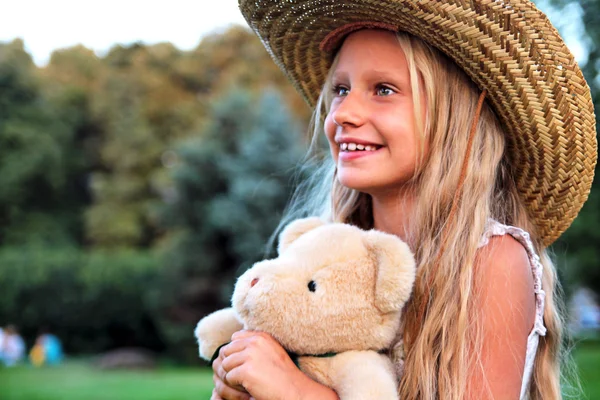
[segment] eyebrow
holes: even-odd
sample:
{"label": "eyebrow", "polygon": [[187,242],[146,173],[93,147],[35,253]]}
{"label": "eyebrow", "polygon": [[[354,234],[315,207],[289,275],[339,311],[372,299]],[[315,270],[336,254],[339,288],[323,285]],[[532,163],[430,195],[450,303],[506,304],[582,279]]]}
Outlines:
{"label": "eyebrow", "polygon": [[[374,69],[366,72],[361,76],[361,79],[365,79],[369,81],[373,81],[394,83],[398,85],[410,87],[410,81],[399,75],[401,74],[382,70],[378,70]],[[348,71],[335,71],[332,75],[332,80],[344,80],[348,79]]]}
{"label": "eyebrow", "polygon": [[331,76],[332,80],[340,80],[347,79],[348,75],[349,74],[345,71],[339,71],[335,70]]}
{"label": "eyebrow", "polygon": [[382,81],[385,82],[395,82],[403,85],[409,83],[409,80],[405,79],[399,72],[394,73],[386,70],[372,70],[366,73],[362,76],[368,80]]}

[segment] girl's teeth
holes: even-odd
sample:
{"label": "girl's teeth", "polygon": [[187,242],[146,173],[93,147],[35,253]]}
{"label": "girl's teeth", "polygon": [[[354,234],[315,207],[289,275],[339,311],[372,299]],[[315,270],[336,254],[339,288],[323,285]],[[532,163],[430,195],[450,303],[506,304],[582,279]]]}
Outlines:
{"label": "girl's teeth", "polygon": [[377,146],[373,145],[365,145],[353,143],[341,143],[339,148],[343,151],[373,151],[377,150]]}

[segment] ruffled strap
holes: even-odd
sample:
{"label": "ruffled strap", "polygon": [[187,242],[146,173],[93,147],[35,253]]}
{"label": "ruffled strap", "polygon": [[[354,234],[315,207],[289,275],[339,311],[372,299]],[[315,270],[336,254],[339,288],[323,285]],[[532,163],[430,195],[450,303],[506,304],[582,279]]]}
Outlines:
{"label": "ruffled strap", "polygon": [[536,301],[536,316],[534,324],[534,331],[541,336],[545,336],[546,332],[546,328],[543,322],[543,314],[545,298],[545,293],[542,287],[542,275],[543,267],[541,263],[540,258],[536,252],[530,237],[529,233],[520,228],[502,224],[492,219],[489,219],[484,233],[477,248],[480,248],[488,244],[491,237],[509,234],[523,245],[527,252],[532,270],[534,282],[534,289]]}

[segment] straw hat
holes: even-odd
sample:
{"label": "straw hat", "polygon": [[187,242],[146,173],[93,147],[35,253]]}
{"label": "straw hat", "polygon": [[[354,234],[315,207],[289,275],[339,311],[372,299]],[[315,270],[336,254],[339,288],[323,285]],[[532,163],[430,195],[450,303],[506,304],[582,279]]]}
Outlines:
{"label": "straw hat", "polygon": [[347,33],[362,27],[378,27],[408,32],[436,47],[456,62],[482,90],[487,90],[487,97],[502,122],[507,134],[508,155],[513,166],[518,189],[545,245],[551,244],[568,228],[587,199],[592,183],[597,156],[595,118],[590,90],[576,61],[547,17],[528,0],[351,0],[239,0],[240,9],[252,29],[256,32],[275,61],[310,105],[315,105],[332,61],[336,47]]}

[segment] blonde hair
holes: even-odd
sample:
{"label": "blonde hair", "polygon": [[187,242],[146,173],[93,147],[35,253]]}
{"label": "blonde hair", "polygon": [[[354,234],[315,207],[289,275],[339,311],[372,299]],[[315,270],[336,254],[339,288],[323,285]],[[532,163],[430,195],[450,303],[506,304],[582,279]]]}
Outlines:
{"label": "blonde hair", "polygon": [[[546,293],[544,318],[547,334],[540,339],[529,391],[530,399],[561,399],[560,380],[560,359],[563,334],[555,267],[539,239],[516,189],[510,166],[506,158],[504,132],[493,111],[485,102],[477,126],[462,192],[470,195],[461,197],[452,223],[448,224],[448,217],[461,172],[461,163],[466,153],[468,134],[475,113],[480,91],[466,74],[449,59],[424,42],[406,33],[398,33],[397,37],[408,63],[412,88],[416,127],[421,139],[421,149],[427,142],[430,148],[427,160],[421,159],[411,183],[417,197],[407,231],[409,235],[407,241],[415,253],[418,270],[413,296],[405,308],[403,339],[406,356],[399,391],[401,399],[461,399],[466,397],[468,372],[480,367],[478,357],[483,339],[481,316],[477,315],[475,287],[481,273],[474,268],[478,245],[489,218],[524,229],[530,233],[543,265],[543,287]],[[294,196],[281,225],[285,225],[291,219],[307,215],[319,215],[331,221],[351,223],[366,229],[374,227],[370,196],[342,186],[337,180],[334,163],[319,156],[317,141],[322,130],[321,123],[330,103],[331,71],[320,96],[313,117],[313,133],[309,159],[322,164],[320,171],[302,184]],[[427,107],[425,121],[421,121],[421,93],[425,94]],[[391,351],[392,358],[398,363],[401,341]],[[442,240],[445,240],[444,251],[439,254]],[[336,60],[331,70],[335,70]]]}

